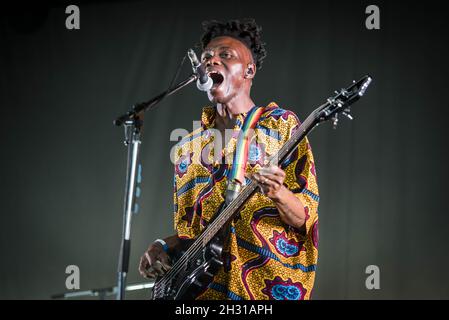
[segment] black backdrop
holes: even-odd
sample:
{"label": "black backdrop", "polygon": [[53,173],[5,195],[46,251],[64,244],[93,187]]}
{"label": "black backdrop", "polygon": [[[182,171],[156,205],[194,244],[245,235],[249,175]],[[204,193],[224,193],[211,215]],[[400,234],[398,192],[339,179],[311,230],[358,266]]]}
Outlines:
{"label": "black backdrop", "polygon": [[[179,2],[113,1],[74,1],[81,9],[81,30],[65,29],[65,1],[57,1],[36,5],[2,6],[0,32],[0,86],[2,155],[1,160],[0,299],[48,299],[53,294],[65,291],[66,265],[76,264],[81,270],[81,290],[115,285],[121,228],[126,156],[122,129],[112,126],[112,120],[136,102],[144,100],[166,89],[180,60],[188,48],[199,41],[202,20],[254,17],[262,27],[269,56],[257,74],[252,95],[258,105],[275,101],[282,107],[293,110],[303,119],[336,90],[369,72],[375,79],[366,96],[353,107],[354,122],[344,121],[336,132],[329,123],[319,127],[309,137],[314,151],[320,188],[320,252],[314,299],[372,299],[449,298],[448,209],[446,198],[448,172],[446,138],[448,51],[448,9],[444,2],[356,1],[278,1]],[[192,120],[198,120],[201,107],[208,103],[206,96],[192,86],[167,100],[146,116],[142,150],[143,179],[139,213],[133,217],[132,251],[129,283],[142,281],[137,271],[138,259],[151,240],[172,234],[172,168],[168,154],[174,143],[168,137],[175,128],[192,129]],[[381,30],[367,30],[365,9],[371,3],[380,7]],[[376,264],[380,269],[380,290],[366,290],[365,267]],[[130,294],[128,298],[144,298],[147,292]],[[187,76],[189,68],[185,65],[181,77]]]}

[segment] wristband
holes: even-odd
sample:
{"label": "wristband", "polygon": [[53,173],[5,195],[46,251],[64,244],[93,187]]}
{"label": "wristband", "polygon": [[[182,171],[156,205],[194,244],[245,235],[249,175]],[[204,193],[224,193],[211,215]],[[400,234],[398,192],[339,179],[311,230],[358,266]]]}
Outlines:
{"label": "wristband", "polygon": [[162,245],[163,249],[166,253],[168,252],[169,248],[167,244],[164,240],[160,239],[157,239],[153,242],[156,242]]}

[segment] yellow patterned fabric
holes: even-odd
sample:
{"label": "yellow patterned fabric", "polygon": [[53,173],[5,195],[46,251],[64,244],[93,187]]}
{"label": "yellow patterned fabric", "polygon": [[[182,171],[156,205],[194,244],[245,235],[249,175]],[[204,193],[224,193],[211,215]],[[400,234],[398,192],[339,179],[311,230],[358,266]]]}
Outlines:
{"label": "yellow patterned fabric", "polygon": [[[231,223],[231,230],[224,267],[219,271],[214,280],[197,299],[258,299],[299,300],[310,299],[314,282],[318,253],[318,216],[317,211],[319,199],[316,174],[312,152],[308,141],[305,137],[295,151],[280,166],[286,173],[285,185],[300,199],[306,210],[306,223],[305,232],[294,228],[281,221],[278,211],[272,200],[258,191],[249,198],[238,215]],[[214,120],[216,111],[215,107],[205,107],[202,114],[201,126],[182,139],[177,145],[174,152],[175,167],[174,188],[174,227],[179,237],[186,239],[193,239],[201,233],[219,210],[224,201],[227,183],[227,174],[232,163],[232,157],[239,132],[246,114],[239,115],[229,141],[224,148],[214,148],[214,130]],[[247,173],[255,173],[267,162],[267,158],[275,154],[299,126],[299,120],[293,112],[280,108],[273,101],[265,109],[259,120],[250,143],[248,154]]]}

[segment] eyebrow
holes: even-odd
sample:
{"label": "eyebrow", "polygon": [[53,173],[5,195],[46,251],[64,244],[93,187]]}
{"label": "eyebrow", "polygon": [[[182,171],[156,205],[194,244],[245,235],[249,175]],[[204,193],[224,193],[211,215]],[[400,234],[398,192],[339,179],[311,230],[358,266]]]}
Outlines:
{"label": "eyebrow", "polygon": [[[215,50],[219,49],[218,50],[228,49],[235,50],[234,48],[227,46],[223,46],[218,48]],[[206,48],[202,51],[204,52],[209,51],[213,51],[213,49],[211,48]]]}

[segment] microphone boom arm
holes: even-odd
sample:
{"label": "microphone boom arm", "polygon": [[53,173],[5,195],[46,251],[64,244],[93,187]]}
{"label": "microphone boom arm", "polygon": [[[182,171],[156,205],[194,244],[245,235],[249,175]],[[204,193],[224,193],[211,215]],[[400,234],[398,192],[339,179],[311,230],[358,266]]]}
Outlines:
{"label": "microphone boom arm", "polygon": [[126,121],[135,120],[143,117],[140,116],[147,111],[153,108],[165,98],[169,96],[191,83],[197,80],[198,78],[197,74],[192,73],[188,78],[180,82],[174,86],[170,88],[164,92],[145,102],[137,103],[133,106],[131,110],[124,114],[120,116],[113,121],[114,125],[119,126],[123,125]]}

